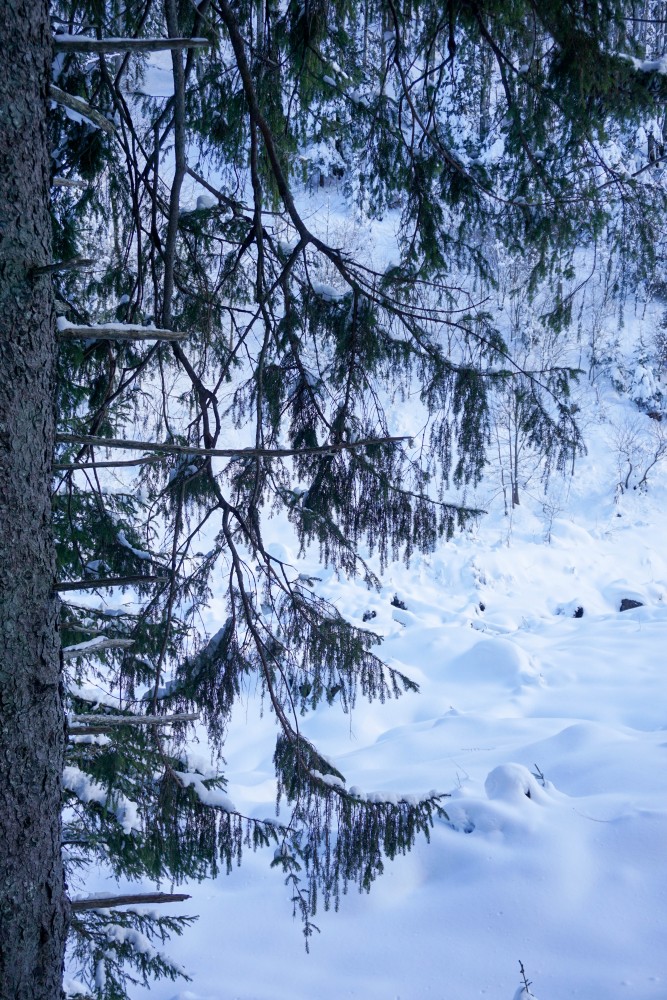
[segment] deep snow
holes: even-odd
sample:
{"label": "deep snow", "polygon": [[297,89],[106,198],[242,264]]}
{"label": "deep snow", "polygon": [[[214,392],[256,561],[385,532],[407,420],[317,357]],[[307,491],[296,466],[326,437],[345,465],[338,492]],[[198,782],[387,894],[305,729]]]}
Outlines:
{"label": "deep snow", "polygon": [[[388,566],[378,594],[319,565],[316,552],[300,560],[284,519],[268,520],[264,536],[300,572],[321,578],[316,590],[358,625],[367,609],[378,613],[369,626],[385,637],[380,654],[421,684],[421,692],[378,706],[359,701],[349,717],[327,706],[303,721],[303,729],[355,786],[386,792],[448,792],[449,823],[437,821],[430,840],[389,865],[368,896],[351,891],[337,913],[320,913],[308,956],[279,870],[270,868],[273,850],[246,856],[242,867],[216,881],[189,886],[192,902],[178,912],[199,914],[199,922],[166,949],[192,976],[190,984],[156,983],[150,993],[136,988],[134,997],[156,1000],[426,1000],[510,1000],[533,994],[541,1000],[667,1000],[667,686],[665,651],[667,632],[667,462],[652,470],[647,491],[618,492],[620,443],[629,428],[648,455],[660,428],[615,391],[600,367],[592,384],[584,377],[578,399],[589,454],[577,462],[574,478],[551,477],[548,495],[535,475],[510,516],[503,514],[498,476],[492,468],[475,498],[490,511],[478,524],[428,555]],[[275,798],[272,761],[275,726],[250,692],[235,713],[226,749],[230,797],[239,809],[262,818],[273,814]],[[309,220],[326,238],[351,228],[334,203]],[[394,254],[390,220],[375,229],[373,258],[385,265]],[[420,422],[408,407],[394,411],[392,431],[409,432]],[[630,317],[623,332],[628,366],[641,329]],[[225,619],[222,596],[209,609],[206,629],[213,635]],[[532,994],[522,993],[519,960],[524,963]],[[643,607],[620,613],[623,597],[642,602]],[[608,343],[616,337],[613,318],[606,317]],[[407,610],[391,605],[396,594]]]}
{"label": "deep snow", "polygon": [[[345,997],[411,1000],[512,999],[520,985],[519,959],[539,1000],[663,1000],[667,995],[667,691],[664,650],[667,633],[667,551],[663,521],[667,492],[667,469],[656,468],[647,492],[631,491],[615,499],[617,457],[610,443],[611,426],[633,410],[608,390],[603,418],[589,427],[588,452],[572,481],[551,483],[560,509],[546,513],[538,486],[508,518],[497,501],[476,527],[439,547],[436,553],[387,568],[380,593],[369,592],[360,582],[345,580],[286,546],[284,522],[268,521],[268,531],[297,570],[321,577],[316,589],[356,623],[367,609],[378,612],[371,626],[384,636],[382,655],[421,684],[421,692],[381,705],[358,704],[349,717],[332,705],[303,720],[303,729],[345,774],[349,784],[386,792],[449,791],[449,823],[437,821],[430,846],[421,842],[411,854],[390,864],[368,897],[351,890],[337,913],[320,913],[308,956],[280,872],[269,867],[272,851],[247,856],[240,869],[211,883],[188,887],[194,898],[183,912],[200,914],[200,921],[167,949],[193,976],[187,987],[158,982],[149,995],[159,1000],[333,1000]],[[275,798],[271,760],[275,727],[250,694],[237,712],[227,743],[229,794],[238,808],[260,817],[272,815]],[[215,600],[209,614],[209,632],[219,626],[220,605]],[[620,613],[623,597],[644,602],[640,608]],[[643,432],[651,434],[651,420],[640,414]],[[397,594],[408,610],[391,606]]]}

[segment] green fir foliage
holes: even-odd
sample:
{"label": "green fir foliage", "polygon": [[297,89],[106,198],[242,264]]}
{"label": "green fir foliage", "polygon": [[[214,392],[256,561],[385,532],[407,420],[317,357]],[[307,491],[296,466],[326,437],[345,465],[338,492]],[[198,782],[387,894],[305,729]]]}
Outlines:
{"label": "green fir foliage", "polygon": [[[299,732],[299,719],[325,702],[349,711],[358,695],[381,701],[417,686],[380,660],[378,637],[348,621],[318,595],[317,579],[304,579],[263,544],[263,523],[275,511],[286,513],[304,550],[316,545],[322,562],[378,585],[371,564],[429,551],[481,512],[466,496],[483,476],[499,407],[509,408],[517,437],[537,456],[543,478],[569,467],[583,447],[569,393],[579,371],[548,353],[572,318],[573,257],[580,248],[633,246],[625,282],[653,281],[661,262],[653,227],[665,205],[657,122],[667,97],[665,77],[641,63],[653,57],[651,28],[636,30],[623,0],[585,2],[469,0],[263,0],[146,0],[53,0],[55,30],[98,37],[204,36],[210,45],[160,60],[160,92],[152,94],[156,62],[149,54],[56,54],[53,82],[110,119],[113,135],[57,103],[52,111],[54,245],[57,259],[87,258],[93,264],[54,275],[57,310],[69,325],[128,324],[181,331],[184,341],[62,339],[57,395],[59,434],[54,482],[54,511],[70,736],[65,785],[65,851],[72,885],[84,886],[88,866],[102,860],[118,878],[170,883],[213,876],[241,860],[243,851],[273,844],[308,942],[318,901],[336,906],[350,884],[367,891],[385,864],[446,817],[440,796],[380,796],[346,789],[344,778]],[[73,963],[98,1000],[122,1000],[132,982],[180,974],[157,947],[190,920],[149,911],[100,909],[75,914],[71,927]],[[235,704],[248,690],[259,690],[280,726],[275,756],[278,798],[290,818],[273,822],[239,815],[225,795],[224,739]],[[350,230],[325,232],[307,201],[330,190],[347,206]],[[508,331],[493,303],[501,289],[509,302],[540,315],[538,332]],[[397,231],[396,259],[381,268],[370,244],[369,224],[390,217]],[[394,433],[393,410],[409,398],[423,409],[411,436]],[[227,607],[213,636],[202,635],[201,610],[222,587]],[[205,774],[188,757],[193,732],[208,742],[218,766]],[[652,137],[643,163],[636,158],[639,130]],[[135,441],[132,451],[104,445],[117,438]],[[198,719],[173,723],[168,716],[186,712]]]}

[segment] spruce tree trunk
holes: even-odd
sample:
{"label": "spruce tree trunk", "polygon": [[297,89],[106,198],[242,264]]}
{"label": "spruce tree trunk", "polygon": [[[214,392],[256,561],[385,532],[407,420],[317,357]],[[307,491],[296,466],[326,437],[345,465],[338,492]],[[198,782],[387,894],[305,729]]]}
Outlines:
{"label": "spruce tree trunk", "polygon": [[64,720],[60,686],[54,551],[51,533],[49,483],[53,448],[55,335],[50,277],[30,276],[30,268],[50,262],[49,165],[46,117],[51,48],[47,0],[0,0],[0,1000],[57,1000],[60,996],[67,909],[61,859],[61,785],[64,739]]}

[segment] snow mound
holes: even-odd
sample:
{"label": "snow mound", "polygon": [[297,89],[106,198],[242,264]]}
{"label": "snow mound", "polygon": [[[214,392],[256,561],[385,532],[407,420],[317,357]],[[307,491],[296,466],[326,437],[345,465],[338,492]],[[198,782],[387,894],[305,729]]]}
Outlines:
{"label": "snow mound", "polygon": [[547,799],[543,790],[538,784],[536,779],[527,768],[519,764],[505,764],[497,767],[488,774],[485,783],[485,790],[489,799],[498,800],[517,805],[524,805],[528,799],[533,802],[543,802]]}

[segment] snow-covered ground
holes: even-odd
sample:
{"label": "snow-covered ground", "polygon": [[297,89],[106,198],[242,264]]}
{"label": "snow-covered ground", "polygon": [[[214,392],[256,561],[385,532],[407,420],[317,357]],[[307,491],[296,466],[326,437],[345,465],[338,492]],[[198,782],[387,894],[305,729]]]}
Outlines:
{"label": "snow-covered ground", "polygon": [[[339,1000],[345,996],[374,1000],[472,1000],[477,997],[511,1000],[520,986],[520,960],[539,1000],[664,1000],[667,996],[667,689],[665,650],[667,631],[667,468],[655,467],[646,493],[632,490],[616,498],[618,426],[638,418],[641,434],[650,435],[653,422],[609,393],[587,433],[588,454],[568,483],[554,481],[547,511],[538,485],[509,519],[497,502],[475,528],[442,545],[435,554],[388,567],[377,594],[291,552],[295,568],[322,577],[316,588],[356,623],[368,609],[378,612],[371,625],[384,636],[382,656],[420,683],[422,691],[380,706],[360,702],[349,717],[333,705],[304,720],[304,730],[356,786],[371,790],[419,793],[434,789],[448,793],[449,823],[437,820],[430,842],[390,864],[368,896],[350,892],[337,913],[320,913],[308,956],[279,870],[270,868],[271,852],[250,855],[231,876],[190,888],[193,900],[182,912],[197,913],[201,920],[168,948],[193,978],[189,985],[155,984],[153,1000]],[[237,806],[263,818],[273,812],[272,751],[273,725],[249,695],[231,729],[227,750],[231,796]],[[286,555],[284,524],[274,520],[268,525]],[[638,609],[619,611],[623,598],[643,602]],[[391,605],[396,594],[408,610]]]}
{"label": "snow-covered ground", "polygon": [[[430,555],[388,566],[378,594],[319,565],[315,552],[300,560],[285,521],[268,521],[265,534],[298,571],[321,578],[316,590],[358,625],[365,611],[377,612],[369,626],[384,636],[380,655],[420,683],[421,691],[382,705],[360,702],[348,717],[335,704],[303,720],[303,730],[346,776],[349,785],[380,792],[447,792],[449,821],[436,821],[431,840],[390,864],[367,896],[351,890],[337,913],[319,913],[308,956],[280,869],[270,869],[273,850],[248,855],[233,875],[187,888],[193,899],[177,912],[197,914],[200,921],[166,948],[191,976],[190,984],[156,983],[150,993],[135,989],[136,1000],[381,1000],[511,1000],[533,995],[541,1000],[667,1000],[667,461],[652,468],[646,491],[632,490],[659,443],[660,426],[615,392],[600,372],[595,386],[584,381],[578,398],[588,451],[570,480],[553,477],[546,497],[536,476],[509,517],[503,512],[498,475],[492,469],[476,499],[490,507],[486,518]],[[261,818],[273,815],[275,798],[272,760],[275,726],[250,692],[236,711],[226,749],[230,795],[238,809]],[[336,205],[309,222],[327,238],[354,238]],[[625,494],[615,488],[627,471],[623,450],[644,454]],[[390,218],[372,251],[382,266],[391,259]],[[220,628],[225,614],[222,599],[213,601],[207,621],[209,633]],[[395,412],[393,429],[411,431],[414,421],[410,412]],[[521,992],[520,961],[532,986]],[[624,598],[643,606],[620,612]]]}

